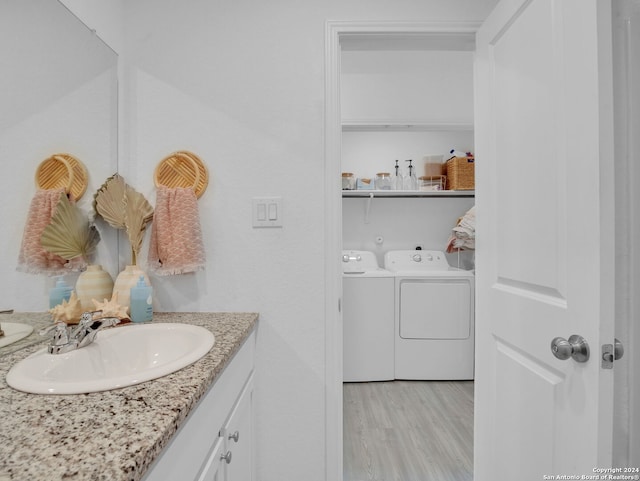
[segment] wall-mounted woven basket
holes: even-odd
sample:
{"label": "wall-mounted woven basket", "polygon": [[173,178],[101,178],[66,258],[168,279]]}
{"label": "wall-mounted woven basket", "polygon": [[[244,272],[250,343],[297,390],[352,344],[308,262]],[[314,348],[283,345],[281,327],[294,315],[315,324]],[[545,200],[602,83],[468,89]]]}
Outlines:
{"label": "wall-mounted woven basket", "polygon": [[203,194],[207,187],[208,183],[208,170],[200,158],[196,155],[187,151],[177,151],[164,158],[157,166],[154,172],[154,182],[157,187],[161,185],[172,188],[176,187],[187,188],[193,188],[198,199]]}
{"label": "wall-mounted woven basket", "polygon": [[35,177],[35,182],[37,187],[44,190],[63,189],[76,200],[80,199],[86,191],[88,182],[88,176],[86,168],[82,162],[68,153],[59,153],[53,155],[41,162],[36,170]]}
{"label": "wall-mounted woven basket", "polygon": [[474,157],[454,157],[446,161],[446,190],[475,190]]}

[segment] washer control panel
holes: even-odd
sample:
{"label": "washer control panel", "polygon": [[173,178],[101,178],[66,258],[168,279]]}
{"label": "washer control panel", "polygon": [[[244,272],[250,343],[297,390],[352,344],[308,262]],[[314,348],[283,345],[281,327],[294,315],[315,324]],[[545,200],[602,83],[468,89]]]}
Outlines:
{"label": "washer control panel", "polygon": [[384,265],[385,269],[393,271],[449,270],[449,264],[443,251],[415,250],[404,250],[402,251],[390,251],[385,254]]}
{"label": "washer control panel", "polygon": [[363,273],[367,271],[377,270],[379,268],[377,260],[374,253],[369,251],[343,250],[341,259],[342,263],[343,273]]}

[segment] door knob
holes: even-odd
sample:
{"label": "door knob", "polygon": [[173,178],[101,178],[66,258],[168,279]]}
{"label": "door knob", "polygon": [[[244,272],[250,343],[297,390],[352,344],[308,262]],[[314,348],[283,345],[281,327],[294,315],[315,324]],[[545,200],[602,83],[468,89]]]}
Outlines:
{"label": "door knob", "polygon": [[590,356],[590,352],[588,344],[582,336],[576,335],[571,335],[568,340],[561,337],[554,338],[551,343],[551,350],[555,357],[561,360],[572,358],[577,362],[582,363],[587,362]]}
{"label": "door knob", "polygon": [[220,460],[226,462],[226,464],[230,464],[232,460],[232,453],[231,451],[227,451],[226,453],[221,455],[220,458]]}

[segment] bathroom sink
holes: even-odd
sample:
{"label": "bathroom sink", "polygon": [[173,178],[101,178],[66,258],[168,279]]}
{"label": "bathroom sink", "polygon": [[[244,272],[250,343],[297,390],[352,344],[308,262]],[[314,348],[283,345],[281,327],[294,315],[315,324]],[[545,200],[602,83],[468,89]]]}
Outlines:
{"label": "bathroom sink", "polygon": [[87,346],[62,354],[49,354],[46,347],[12,366],[6,378],[7,383],[17,390],[38,394],[77,394],[104,391],[133,385],[158,378],[188,366],[202,357],[214,346],[215,338],[211,332],[201,327],[185,324],[169,323],[132,324],[106,329],[98,333],[95,341]]}
{"label": "bathroom sink", "polygon": [[0,322],[0,327],[4,333],[4,336],[0,337],[0,347],[7,346],[24,338],[31,334],[33,327],[29,325],[20,323],[6,322]]}

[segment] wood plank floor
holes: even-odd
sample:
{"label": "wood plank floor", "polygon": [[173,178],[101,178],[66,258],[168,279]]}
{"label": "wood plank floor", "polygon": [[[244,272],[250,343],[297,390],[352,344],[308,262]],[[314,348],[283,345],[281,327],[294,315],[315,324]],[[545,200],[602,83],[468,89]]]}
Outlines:
{"label": "wood plank floor", "polygon": [[344,383],[343,399],[344,439],[344,481],[471,481],[473,477],[473,381],[390,381],[390,382]]}

